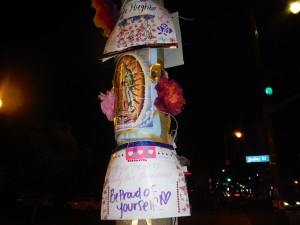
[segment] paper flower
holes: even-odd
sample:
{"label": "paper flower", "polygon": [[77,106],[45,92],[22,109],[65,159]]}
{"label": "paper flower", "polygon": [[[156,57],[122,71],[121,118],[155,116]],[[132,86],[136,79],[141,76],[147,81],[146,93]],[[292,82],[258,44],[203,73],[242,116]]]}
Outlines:
{"label": "paper flower", "polygon": [[101,34],[105,37],[109,37],[117,21],[119,16],[119,12],[117,8],[113,3],[113,1],[109,0],[92,0],[92,7],[96,9],[96,13],[93,20],[96,27],[103,29],[103,34]]}
{"label": "paper flower", "polygon": [[174,116],[177,115],[182,112],[183,109],[186,102],[183,96],[183,91],[180,86],[176,82],[172,80],[168,80],[167,76],[162,76],[155,87],[156,91],[157,91],[158,95],[154,102],[154,104],[157,108],[157,109],[161,111],[166,112]]}
{"label": "paper flower", "polygon": [[100,105],[101,107],[102,112],[104,113],[109,121],[113,121],[114,117],[115,109],[114,111],[115,99],[115,94],[109,91],[108,90],[106,95],[100,92],[100,96],[99,94],[98,97],[101,101]]}

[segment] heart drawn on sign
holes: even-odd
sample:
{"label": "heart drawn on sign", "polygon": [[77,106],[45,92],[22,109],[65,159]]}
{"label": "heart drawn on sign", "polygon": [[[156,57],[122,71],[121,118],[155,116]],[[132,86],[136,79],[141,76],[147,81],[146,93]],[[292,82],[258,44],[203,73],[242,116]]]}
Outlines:
{"label": "heart drawn on sign", "polygon": [[155,146],[135,146],[133,147],[128,147],[126,150],[126,160],[138,160],[147,159],[156,158],[156,151]]}
{"label": "heart drawn on sign", "polygon": [[162,191],[161,193],[161,197],[160,195],[162,202],[164,202],[166,205],[169,200],[171,196],[171,192],[170,191],[166,192]]}
{"label": "heart drawn on sign", "polygon": [[142,150],[138,150],[138,154],[142,155],[144,151]]}
{"label": "heart drawn on sign", "polygon": [[153,154],[154,151],[151,149],[149,150],[148,151],[149,154]]}

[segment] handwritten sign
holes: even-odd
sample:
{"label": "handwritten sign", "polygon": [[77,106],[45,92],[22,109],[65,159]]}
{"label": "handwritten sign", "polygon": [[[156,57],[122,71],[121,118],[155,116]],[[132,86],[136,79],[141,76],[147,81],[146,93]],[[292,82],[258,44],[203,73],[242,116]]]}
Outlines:
{"label": "handwritten sign", "polygon": [[154,212],[157,208],[161,206],[168,205],[168,201],[170,200],[171,195],[171,191],[161,191],[160,193],[155,189],[157,185],[152,185],[152,187],[143,189],[139,188],[135,191],[132,192],[128,191],[111,189],[109,195],[110,203],[115,203],[115,206],[118,211],[120,216],[119,219],[123,219],[125,213],[134,212],[147,212],[152,211]]}
{"label": "handwritten sign", "polygon": [[122,7],[121,14],[112,32],[105,45],[103,58],[111,57],[111,56],[134,50],[139,46],[156,47],[154,48],[160,47],[164,48],[168,47],[177,48],[178,46],[175,28],[172,17],[168,10],[159,4],[153,1],[147,1],[133,0],[128,2]]}
{"label": "handwritten sign", "polygon": [[157,3],[153,2],[154,3],[148,2],[137,2],[132,4],[127,4],[120,13],[121,16],[128,16],[126,17],[137,15],[154,14],[156,9],[161,10],[163,9],[156,7],[158,6]]}
{"label": "handwritten sign", "polygon": [[[130,161],[126,160],[126,150],[120,150],[117,156],[112,156],[108,167],[103,189],[101,216],[102,220],[117,220],[136,219],[159,218],[186,216],[190,215],[190,211],[186,185],[183,170],[176,158],[170,154],[168,158],[164,157],[149,158],[145,161]],[[155,152],[158,150],[147,147]]]}

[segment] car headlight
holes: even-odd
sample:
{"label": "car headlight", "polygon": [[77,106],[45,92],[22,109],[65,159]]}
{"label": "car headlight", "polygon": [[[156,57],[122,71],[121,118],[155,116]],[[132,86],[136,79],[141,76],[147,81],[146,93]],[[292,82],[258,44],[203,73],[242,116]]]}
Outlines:
{"label": "car headlight", "polygon": [[289,203],[284,201],[284,203],[283,201],[284,206],[288,206],[289,204]]}

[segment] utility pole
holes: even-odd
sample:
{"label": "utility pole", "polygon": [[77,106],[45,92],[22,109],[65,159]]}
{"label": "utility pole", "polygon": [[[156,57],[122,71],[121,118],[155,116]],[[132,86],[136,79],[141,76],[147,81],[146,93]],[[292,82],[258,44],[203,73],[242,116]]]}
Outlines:
{"label": "utility pole", "polygon": [[[171,130],[171,119],[175,117],[181,110],[182,106],[185,102],[179,86],[169,82],[169,78],[164,60],[164,49],[178,48],[174,19],[163,6],[163,0],[123,0],[119,18],[106,43],[102,59],[109,57],[116,57],[113,79],[113,88],[105,94],[101,93],[100,96],[102,109],[109,120],[114,122],[114,130],[117,147],[113,150],[106,173],[102,195],[101,220],[116,220],[116,225],[176,225],[180,216],[190,216],[190,207],[186,182],[184,177],[185,168],[176,152],[177,125],[175,130]],[[171,94],[175,96],[176,102],[163,97]],[[171,107],[167,108],[165,104],[179,107],[179,112]],[[163,91],[167,88],[179,91]]]}
{"label": "utility pole", "polygon": [[[271,162],[270,164],[274,181],[274,195],[275,199],[282,199],[282,181],[280,173],[276,150],[274,140],[273,130],[272,115],[274,111],[275,107],[269,104],[262,103],[261,108],[262,106],[263,119],[265,127],[267,141]],[[251,29],[253,37],[253,41],[255,54],[256,70],[256,76],[257,88],[258,98],[260,98],[261,91],[263,87],[264,83],[264,72],[259,41],[258,31],[257,28],[255,16],[250,1],[249,4],[249,14],[251,26]]]}

